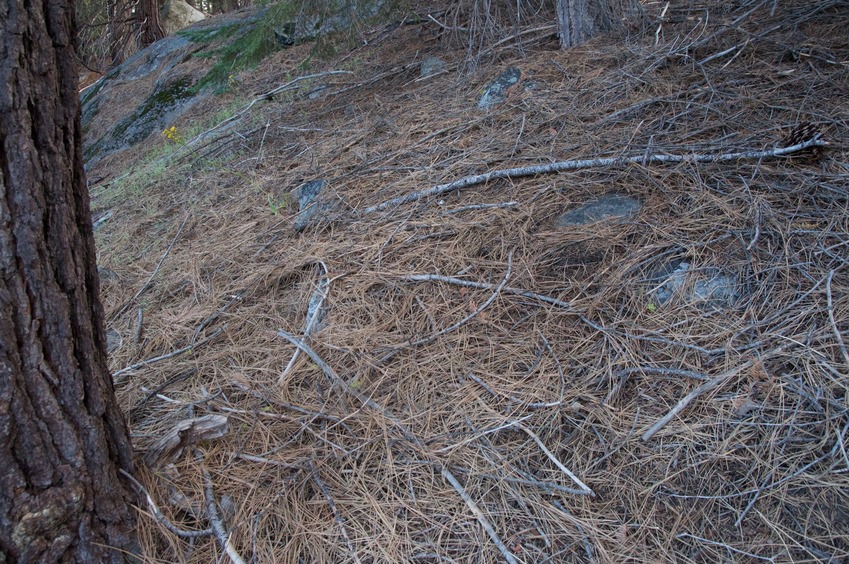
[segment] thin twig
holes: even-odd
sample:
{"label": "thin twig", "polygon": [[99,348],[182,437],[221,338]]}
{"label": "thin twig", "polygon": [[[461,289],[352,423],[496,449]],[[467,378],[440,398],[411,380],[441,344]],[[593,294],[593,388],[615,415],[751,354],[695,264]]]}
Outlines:
{"label": "thin twig", "polygon": [[119,469],[119,472],[133,483],[136,488],[145,496],[147,503],[149,509],[156,519],[167,529],[174,534],[182,538],[199,538],[213,535],[214,533],[211,528],[199,531],[188,531],[181,529],[175,525],[167,518],[164,515],[155,503],[146,488],[134,477],[123,469]]}
{"label": "thin twig", "polygon": [[515,426],[523,431],[531,437],[549,459],[577,485],[582,489],[581,493],[584,495],[588,495],[594,497],[595,493],[564,465],[551,453],[538,436],[531,430],[523,424],[517,423]]}
{"label": "thin twig", "polygon": [[762,556],[735,548],[725,543],[715,541],[687,533],[681,533],[676,535],[676,539],[689,538],[703,542],[711,545],[725,548],[730,552],[753,558],[770,562],[775,562],[774,557],[766,557]]}
{"label": "thin twig", "polygon": [[353,388],[343,379],[307,344],[303,340],[298,338],[282,329],[278,329],[277,334],[305,352],[324,373],[333,384],[338,386],[367,406],[382,414],[394,423],[401,429],[408,433],[398,419],[390,414],[381,406],[363,394]]}
{"label": "thin twig", "polygon": [[[509,421],[499,426],[481,431],[475,431],[475,434],[457,443],[452,444],[434,451],[435,454],[440,454],[452,451],[459,447],[477,440],[485,436],[499,431],[505,429],[513,427],[532,417],[532,415],[527,415],[517,420]],[[484,384],[493,395],[496,394]],[[474,378],[474,376],[469,374],[470,377]]]}
{"label": "thin twig", "polygon": [[[434,274],[424,274],[422,275],[411,275],[403,279],[413,282],[439,281],[461,286],[483,289],[487,289],[494,290],[498,285],[471,281],[453,277]],[[499,290],[503,293],[508,293],[541,301],[571,311],[575,311],[571,303],[533,292],[507,286],[505,286]]]}
{"label": "thin twig", "polygon": [[498,392],[481,379],[472,373],[468,373],[467,376],[489,392],[492,395],[496,397],[505,397],[514,403],[521,404],[526,408],[535,409],[558,406],[562,403],[562,399],[557,401],[549,402],[541,402],[525,403],[525,401],[520,398],[504,393]]}
{"label": "thin twig", "polygon": [[465,177],[445,184],[437,185],[427,189],[406,194],[363,209],[358,214],[364,215],[449,192],[488,182],[495,179],[514,178],[574,170],[612,166],[630,163],[670,163],[693,162],[708,163],[733,161],[747,159],[759,160],[787,155],[815,146],[826,146],[826,142],[821,140],[819,134],[803,143],[787,147],[729,153],[705,154],[667,155],[656,154],[647,156],[643,154],[621,157],[600,158],[563,161],[535,166],[496,170],[487,173]]}
{"label": "thin twig", "polygon": [[[210,522],[212,531],[233,564],[245,564],[244,560],[234,548],[230,539],[230,536],[218,511],[215,500],[211,475],[205,466],[201,465],[204,483],[204,492],[205,496],[207,517]],[[199,451],[195,451],[195,459],[202,463],[202,456]]]}
{"label": "thin twig", "polygon": [[512,272],[512,250],[508,256],[507,270],[500,284],[495,289],[490,297],[478,308],[473,312],[454,324],[439,331],[427,337],[414,342],[409,343],[409,347],[417,347],[432,342],[441,336],[454,331],[478,315],[488,307],[498,296],[508,280]]}
{"label": "thin twig", "polygon": [[217,311],[207,317],[197,325],[192,335],[191,342],[194,342],[203,330],[216,320],[222,315],[233,305],[240,302],[245,294],[245,290],[236,294],[230,296],[230,300],[226,303]]}
{"label": "thin twig", "polygon": [[450,31],[454,31],[467,32],[469,28],[465,28],[457,26],[451,27],[453,26],[448,26],[442,23],[435,18],[430,14],[428,14],[427,17],[429,19],[440,27],[446,30]]}
{"label": "thin twig", "polygon": [[836,323],[833,310],[831,283],[835,270],[831,270],[828,274],[826,282],[827,305],[828,309],[828,314],[830,322],[841,351],[847,366],[849,367],[849,353]]}
{"label": "thin twig", "polygon": [[[768,486],[773,479],[774,473],[774,469],[768,473],[766,478],[762,483],[760,487],[755,493],[744,509],[739,515],[734,524],[734,528],[740,527],[748,512],[752,509],[759,498],[764,488]],[[839,433],[837,438],[840,438]]]}
{"label": "thin twig", "polygon": [[518,564],[518,561],[504,544],[481,510],[452,473],[446,467],[441,466],[441,474],[454,488],[475,516],[490,538],[499,550],[506,561],[511,564]]}
{"label": "thin twig", "polygon": [[642,441],[647,442],[661,429],[679,413],[684,409],[695,399],[707,392],[722,385],[728,380],[744,370],[754,366],[756,362],[761,362],[787,349],[790,345],[783,345],[761,354],[758,359],[751,359],[743,363],[738,366],[724,372],[712,379],[705,382],[696,388],[679,401],[668,413],[649,428],[641,437]]}
{"label": "thin twig", "polygon": [[326,486],[320,477],[312,461],[309,459],[308,464],[314,480],[324,496],[329,505],[350,553],[354,561],[358,563],[361,562],[351,541],[347,533],[344,520]]}
{"label": "thin twig", "polygon": [[297,469],[301,469],[303,465],[290,463],[249,454],[238,452],[231,452],[230,456],[248,461],[279,466],[284,468]]}
{"label": "thin twig", "polygon": [[668,376],[680,376],[704,381],[708,379],[704,374],[688,370],[662,367],[641,366],[624,369],[617,372],[618,380],[610,390],[604,401],[604,404],[610,404],[618,395],[622,388],[628,380],[629,376],[634,373],[657,374]]}
{"label": "thin twig", "polygon": [[118,378],[118,376],[141,367],[165,360],[179,355],[188,352],[209,342],[216,337],[226,329],[226,325],[218,329],[201,341],[163,355],[147,359],[121,369],[113,373],[113,380],[115,384],[119,383],[124,378]]}
{"label": "thin twig", "polygon": [[119,317],[149,286],[161,267],[180,235],[187,221],[191,215],[191,213],[187,212],[174,237],[166,249],[152,273],[142,287],[126,302],[114,313],[110,315],[109,320],[112,321]]}

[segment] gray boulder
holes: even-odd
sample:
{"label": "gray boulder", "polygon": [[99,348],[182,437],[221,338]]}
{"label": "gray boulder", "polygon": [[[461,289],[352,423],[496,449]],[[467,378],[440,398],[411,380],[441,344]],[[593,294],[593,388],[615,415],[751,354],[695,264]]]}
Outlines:
{"label": "gray boulder", "polygon": [[161,20],[165,32],[170,35],[190,25],[206,18],[205,14],[190,5],[184,0],[167,0],[160,11]]}

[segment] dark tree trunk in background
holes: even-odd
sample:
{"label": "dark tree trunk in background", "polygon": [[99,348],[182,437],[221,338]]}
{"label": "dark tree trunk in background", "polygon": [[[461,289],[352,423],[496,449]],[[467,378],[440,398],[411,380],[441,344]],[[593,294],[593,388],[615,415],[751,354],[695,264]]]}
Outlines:
{"label": "dark tree trunk in background", "polygon": [[117,403],[105,355],[105,332],[100,302],[88,196],[82,163],[77,76],[74,60],[74,7],[67,0],[0,0],[0,466],[0,562],[123,562],[122,550],[134,550],[134,498],[117,469],[132,471],[132,450],[127,428]]}
{"label": "dark tree trunk in background", "polygon": [[123,56],[126,39],[125,37],[127,26],[124,20],[126,16],[125,11],[125,6],[123,0],[107,0],[106,4],[108,23],[109,47],[109,54],[111,65],[113,68],[123,62]]}
{"label": "dark tree trunk in background", "polygon": [[147,46],[158,40],[166,36],[161,23],[159,0],[138,0],[137,10],[139,11],[137,15],[140,27],[140,43],[142,47]]}
{"label": "dark tree trunk in background", "polygon": [[624,26],[623,18],[639,9],[639,3],[635,0],[557,0],[558,30],[562,49],[582,44],[596,34],[614,30]]}

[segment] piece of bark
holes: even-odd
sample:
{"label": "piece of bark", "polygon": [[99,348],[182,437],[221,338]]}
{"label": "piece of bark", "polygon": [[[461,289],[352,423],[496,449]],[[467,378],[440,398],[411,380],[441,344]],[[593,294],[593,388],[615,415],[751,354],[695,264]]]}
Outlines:
{"label": "piece of bark", "polygon": [[215,440],[225,435],[228,431],[228,417],[220,415],[207,415],[202,417],[184,420],[179,422],[169,431],[152,445],[145,455],[144,460],[146,465],[152,469],[156,469],[165,464],[172,462],[182,455],[186,448],[192,447],[201,441]]}

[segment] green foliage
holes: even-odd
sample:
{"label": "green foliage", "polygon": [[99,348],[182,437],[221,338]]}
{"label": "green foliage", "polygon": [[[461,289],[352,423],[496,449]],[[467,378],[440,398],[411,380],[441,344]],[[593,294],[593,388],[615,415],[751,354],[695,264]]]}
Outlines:
{"label": "green foliage", "polygon": [[[215,59],[215,64],[193,88],[197,91],[208,88],[219,94],[234,86],[234,78],[241,71],[255,67],[268,55],[285,47],[284,37],[295,43],[313,41],[313,48],[300,68],[305,69],[314,57],[326,58],[337,53],[341,45],[359,41],[358,17],[352,17],[350,26],[345,30],[332,25],[324,32],[319,32],[323,25],[332,21],[339,21],[338,16],[348,11],[354,11],[360,14],[367,20],[385,20],[399,5],[398,0],[309,0],[303,1],[284,0],[276,2],[269,2],[257,19],[215,29],[193,30],[178,32],[193,42],[210,43],[225,39],[223,44],[194,56]],[[379,3],[380,9],[369,9]]]}
{"label": "green foliage", "polygon": [[285,195],[277,201],[275,201],[271,193],[266,192],[269,208],[272,214],[276,216],[282,210],[288,209],[291,203],[291,199],[289,195]]}
{"label": "green foliage", "polygon": [[210,88],[217,94],[223,93],[232,82],[234,75],[243,70],[255,67],[266,57],[280,48],[274,34],[274,27],[295,13],[295,8],[292,2],[285,1],[274,5],[267,9],[258,20],[249,24],[236,24],[213,30],[200,30],[182,33],[184,36],[193,41],[205,43],[222,38],[233,38],[222,46],[200,53],[196,56],[216,59],[215,63],[205,76],[196,84],[195,89],[199,91],[205,88]]}

